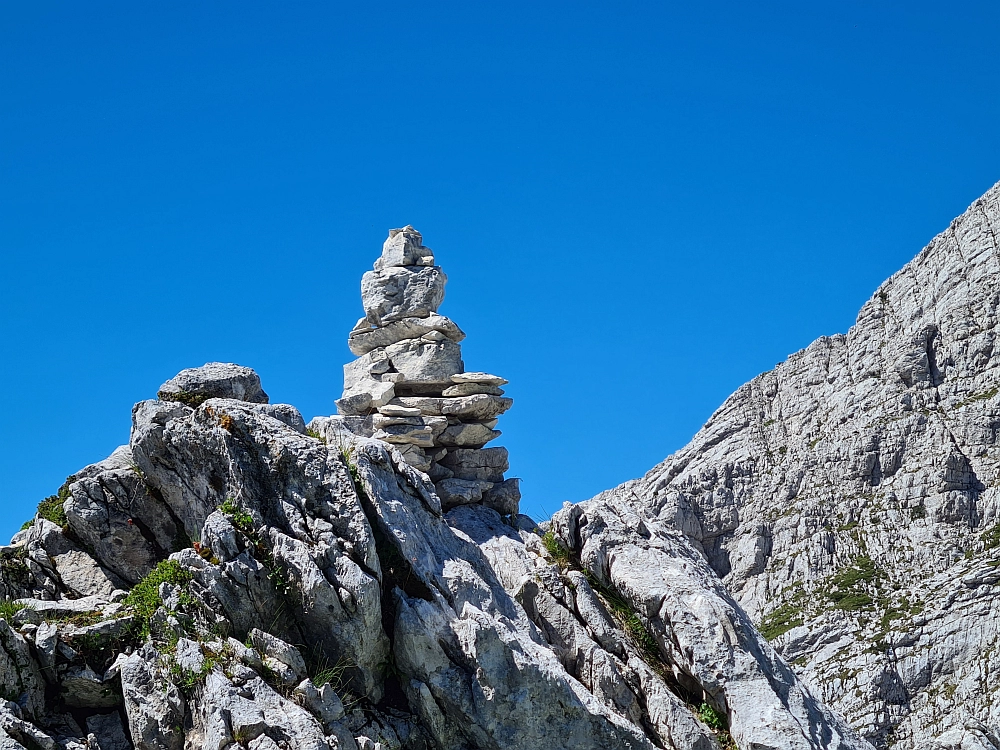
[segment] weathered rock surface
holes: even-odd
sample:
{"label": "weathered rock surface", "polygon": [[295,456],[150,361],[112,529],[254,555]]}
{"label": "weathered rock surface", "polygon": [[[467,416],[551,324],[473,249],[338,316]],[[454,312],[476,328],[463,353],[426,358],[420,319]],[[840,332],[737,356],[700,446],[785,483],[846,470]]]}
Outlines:
{"label": "weathered rock surface", "polygon": [[[705,562],[663,523],[650,538],[653,566],[633,590],[616,575],[639,564],[630,521],[582,522],[579,512],[558,523],[559,537],[589,540],[567,557],[524,516],[517,516],[517,479],[502,479],[509,460],[505,449],[426,449],[424,460],[466,476],[433,482],[390,442],[356,435],[356,417],[318,418],[304,435],[295,409],[212,396],[195,407],[171,401],[143,401],[134,409],[131,442],[107,459],[77,472],[60,494],[69,523],[66,530],[39,517],[1,553],[0,585],[26,607],[0,623],[0,687],[11,702],[0,706],[1,746],[172,750],[233,747],[332,750],[381,747],[414,750],[512,750],[543,746],[608,750],[624,747],[710,750],[729,738],[702,722],[729,715],[738,747],[869,748],[818,702],[758,635]],[[378,429],[445,424],[453,417],[409,414],[408,407],[389,407]],[[61,556],[71,552],[75,575],[60,575]],[[678,622],[685,607],[698,614],[684,629]]]}
{"label": "weathered rock surface", "polygon": [[201,367],[186,369],[173,378],[165,382],[158,390],[158,398],[163,401],[177,401],[194,407],[208,398],[226,398],[264,404],[268,403],[268,395],[262,390],[259,376],[250,368],[227,363],[209,363]]}
{"label": "weathered rock surface", "polygon": [[[1000,748],[998,617],[996,597],[1000,508],[1000,362],[996,350],[1000,279],[1000,186],[995,186],[874,293],[848,334],[824,337],[734,392],[687,446],[639,479],[602,494],[586,505],[587,515],[628,504],[639,524],[671,527],[683,533],[808,686],[879,748]],[[634,532],[633,543],[648,543]]]}

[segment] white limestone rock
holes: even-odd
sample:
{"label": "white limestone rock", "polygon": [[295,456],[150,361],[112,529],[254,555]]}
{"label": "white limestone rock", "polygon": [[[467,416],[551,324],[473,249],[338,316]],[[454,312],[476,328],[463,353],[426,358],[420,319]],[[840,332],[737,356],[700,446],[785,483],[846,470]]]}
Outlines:
{"label": "white limestone rock", "polygon": [[464,333],[452,320],[435,313],[424,317],[407,317],[391,322],[379,327],[373,327],[366,317],[362,319],[363,326],[357,327],[349,334],[348,345],[353,354],[361,356],[375,349],[385,347],[407,339],[419,339],[429,334],[438,333],[454,343],[460,343],[465,337]]}
{"label": "white limestone rock", "polygon": [[171,401],[184,403],[190,406],[196,406],[210,398],[226,398],[258,403],[268,403],[268,397],[261,387],[260,378],[251,368],[243,367],[234,364],[214,362],[199,367],[183,370],[173,378],[165,382],[158,390],[158,398],[163,401]]}
{"label": "white limestone rock", "polygon": [[424,266],[434,266],[433,250],[422,245],[422,235],[411,226],[408,225],[402,228],[389,230],[388,239],[384,242],[381,257],[375,261],[375,269],[379,270],[387,267]]}
{"label": "white limestone rock", "polygon": [[436,312],[443,300],[447,278],[439,267],[388,267],[367,272],[362,276],[361,293],[365,313],[372,326],[383,326],[394,321],[414,317],[427,317]]}
{"label": "white limestone rock", "polygon": [[383,350],[374,351],[384,351],[393,369],[402,376],[395,381],[399,383],[448,384],[454,374],[462,372],[464,365],[461,356],[461,349],[459,345],[449,340],[427,342],[422,339],[404,340],[388,346]]}
{"label": "white limestone rock", "polygon": [[[664,658],[704,692],[707,702],[728,718],[731,733],[739,747],[810,748],[830,749],[867,746],[847,724],[818,700],[758,634],[749,618],[730,597],[716,575],[681,535],[666,525],[639,518],[626,504],[598,499],[565,508],[553,517],[552,526],[561,541],[578,554],[585,569],[605,586],[617,592],[639,616]],[[826,729],[823,735],[814,730],[821,723]]]}
{"label": "white limestone rock", "polygon": [[502,386],[508,384],[508,381],[503,378],[498,376],[480,372],[468,372],[459,374],[452,377],[452,381],[457,384],[468,384],[470,383],[491,386]]}
{"label": "white limestone rock", "polygon": [[129,727],[129,733],[138,750],[181,750],[184,746],[184,733],[176,730],[182,723],[187,708],[182,694],[178,688],[158,671],[159,654],[149,645],[121,661],[119,668],[124,707]]}
{"label": "white limestone rock", "polygon": [[503,434],[499,431],[491,429],[486,425],[478,423],[457,423],[447,427],[437,436],[436,440],[439,445],[449,447],[470,447],[479,448]]}
{"label": "white limestone rock", "polygon": [[476,450],[460,448],[449,450],[446,456],[439,460],[441,464],[451,470],[456,478],[468,480],[483,480],[491,482],[502,482],[504,473],[509,469],[508,450],[502,447],[495,447]]}

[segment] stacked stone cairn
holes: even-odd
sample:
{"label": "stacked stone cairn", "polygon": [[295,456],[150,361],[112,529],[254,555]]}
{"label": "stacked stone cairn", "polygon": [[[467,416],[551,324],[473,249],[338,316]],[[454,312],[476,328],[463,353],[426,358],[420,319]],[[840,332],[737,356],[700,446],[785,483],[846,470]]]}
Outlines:
{"label": "stacked stone cairn", "polygon": [[411,226],[391,230],[373,270],[363,274],[361,289],[365,315],[349,334],[349,348],[358,358],[344,367],[344,394],[336,403],[344,424],[354,433],[365,434],[394,445],[411,466],[429,474],[445,509],[464,504],[482,503],[506,516],[517,514],[520,496],[518,479],[503,479],[509,465],[505,447],[483,447],[502,433],[495,429],[497,418],[513,404],[500,387],[509,382],[500,377],[482,372],[465,372],[460,343],[466,336],[453,321],[436,313],[443,299],[447,276],[434,262],[433,251],[422,244],[422,235]]}

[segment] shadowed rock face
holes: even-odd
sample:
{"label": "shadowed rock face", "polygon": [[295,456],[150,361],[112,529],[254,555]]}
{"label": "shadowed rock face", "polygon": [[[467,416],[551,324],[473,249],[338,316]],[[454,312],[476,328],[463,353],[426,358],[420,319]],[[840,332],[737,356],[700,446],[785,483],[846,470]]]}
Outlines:
{"label": "shadowed rock face", "polygon": [[721,578],[733,599],[742,606],[810,687],[877,746],[905,748],[998,748],[998,602],[995,586],[1000,580],[1000,445],[1000,362],[996,349],[1000,278],[1000,185],[990,190],[873,295],[848,333],[820,339],[733,393],[688,445],[641,478],[600,495],[584,508],[628,506],[643,523],[662,524],[681,532]]}

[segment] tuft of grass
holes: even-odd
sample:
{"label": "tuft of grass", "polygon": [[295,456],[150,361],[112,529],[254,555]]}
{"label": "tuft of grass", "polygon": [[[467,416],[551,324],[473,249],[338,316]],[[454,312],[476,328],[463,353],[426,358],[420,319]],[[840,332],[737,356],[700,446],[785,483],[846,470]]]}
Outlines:
{"label": "tuft of grass", "polygon": [[319,441],[327,445],[327,438],[322,435],[318,432],[310,428],[306,428],[306,435]]}
{"label": "tuft of grass", "polygon": [[34,518],[26,520],[21,526],[19,530],[23,531],[31,527],[34,523]]}
{"label": "tuft of grass", "polygon": [[26,604],[9,599],[2,599],[0,602],[0,619],[7,621],[9,625],[13,620],[14,616],[20,611],[26,608]]}
{"label": "tuft of grass", "polygon": [[150,634],[150,621],[153,615],[162,604],[159,594],[159,587],[163,582],[183,586],[192,580],[191,573],[185,569],[175,560],[163,560],[151,572],[133,587],[123,602],[123,608],[129,610],[136,615],[136,622],[139,629],[139,634],[144,641]]}
{"label": "tuft of grass", "polygon": [[569,567],[572,561],[572,556],[570,552],[558,539],[550,530],[542,535],[541,539],[547,553],[561,569],[565,569]]}
{"label": "tuft of grass", "polygon": [[330,666],[328,660],[324,659],[322,661],[321,667],[311,679],[315,687],[320,688],[329,683],[338,695],[347,682],[347,676],[348,670],[352,667],[352,663],[346,659],[342,658]]}
{"label": "tuft of grass", "polygon": [[1000,393],[1000,387],[995,387],[987,391],[971,395],[961,402],[956,404],[955,408],[959,408],[966,405],[977,402],[991,399],[999,393]]}
{"label": "tuft of grass", "polygon": [[248,727],[240,727],[233,730],[232,735],[234,742],[242,747],[246,747],[253,738],[251,731]]}
{"label": "tuft of grass", "polygon": [[275,587],[278,593],[286,597],[293,594],[293,585],[275,559],[272,552],[256,532],[252,515],[238,507],[232,498],[227,498],[218,509],[226,515],[234,526],[238,530],[249,540],[254,556],[263,563],[267,571],[267,577]]}
{"label": "tuft of grass", "polygon": [[205,655],[202,665],[199,670],[183,669],[172,657],[169,663],[169,670],[172,681],[189,698],[196,687],[203,684],[206,678],[219,663],[217,658],[211,655]]}
{"label": "tuft of grass", "polygon": [[854,560],[852,565],[837,572],[829,579],[833,589],[826,592],[826,597],[833,603],[835,608],[848,611],[856,611],[870,608],[875,604],[870,590],[871,586],[878,587],[885,574],[877,568],[871,558],[866,555],[860,555]]}
{"label": "tuft of grass", "polygon": [[351,449],[343,444],[340,449],[341,456],[347,468],[356,491],[360,494],[364,494],[364,488],[358,467],[353,457]]}
{"label": "tuft of grass", "polygon": [[226,515],[236,528],[249,536],[253,531],[254,523],[251,515],[237,506],[235,502],[232,498],[227,498],[218,508],[222,513]]}
{"label": "tuft of grass", "polygon": [[69,487],[75,480],[75,476],[71,475],[59,489],[56,494],[45,498],[37,505],[37,516],[48,520],[63,528],[68,527],[68,520],[64,508],[65,501],[69,499],[70,495]]}
{"label": "tuft of grass", "polygon": [[987,550],[995,548],[1000,544],[1000,523],[992,527],[983,533],[981,537],[984,547]]}
{"label": "tuft of grass", "polygon": [[794,603],[784,603],[768,615],[760,624],[758,629],[762,636],[769,641],[773,640],[788,631],[803,624],[804,622],[802,608]]}
{"label": "tuft of grass", "polygon": [[653,664],[658,664],[662,662],[658,644],[656,640],[647,628],[643,620],[624,597],[615,591],[604,585],[593,575],[585,569],[584,574],[591,586],[599,595],[615,619],[648,663]]}

